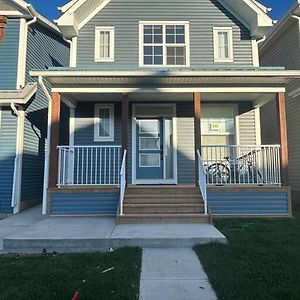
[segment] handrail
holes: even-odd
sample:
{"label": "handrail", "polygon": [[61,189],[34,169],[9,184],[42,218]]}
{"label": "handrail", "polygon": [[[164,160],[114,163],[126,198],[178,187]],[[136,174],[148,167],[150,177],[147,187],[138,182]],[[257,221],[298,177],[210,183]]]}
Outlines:
{"label": "handrail", "polygon": [[126,160],[127,150],[124,150],[124,151],[121,168],[120,175],[120,215],[124,215],[124,198],[126,186]]}
{"label": "handrail", "polygon": [[207,189],[206,178],[207,175],[203,159],[202,158],[199,150],[197,150],[198,162],[198,182],[200,190],[204,203],[204,212],[206,216],[208,213],[207,193]]}

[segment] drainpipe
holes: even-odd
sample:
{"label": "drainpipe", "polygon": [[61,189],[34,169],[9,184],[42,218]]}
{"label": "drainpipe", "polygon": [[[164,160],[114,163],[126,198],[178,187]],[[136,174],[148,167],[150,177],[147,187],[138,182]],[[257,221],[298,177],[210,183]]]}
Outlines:
{"label": "drainpipe", "polygon": [[16,153],[14,167],[13,183],[12,196],[11,207],[13,207],[13,213],[15,214],[20,212],[21,196],[22,169],[23,154],[24,144],[24,135],[25,117],[25,113],[26,112],[17,110],[14,103],[11,103],[11,107],[12,111],[16,114],[17,118],[17,125],[16,148]]}
{"label": "drainpipe", "polygon": [[47,142],[45,159],[44,170],[43,194],[42,207],[42,213],[44,216],[47,212],[47,193],[49,178],[49,166],[50,158],[51,128],[51,119],[52,109],[51,102],[52,104],[52,99],[47,89],[43,80],[42,76],[39,76],[38,79],[39,84],[48,100],[48,113],[47,134]]}

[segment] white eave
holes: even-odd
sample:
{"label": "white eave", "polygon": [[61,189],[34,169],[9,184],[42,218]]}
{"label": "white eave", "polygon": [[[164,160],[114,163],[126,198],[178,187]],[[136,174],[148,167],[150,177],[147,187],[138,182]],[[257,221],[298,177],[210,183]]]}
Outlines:
{"label": "white eave", "polygon": [[23,89],[17,90],[0,90],[0,106],[7,106],[13,103],[14,104],[24,105],[25,104],[31,99],[36,92],[37,90],[37,84],[35,83],[28,83]]}
{"label": "white eave", "polygon": [[[250,31],[252,36],[258,39],[264,37],[273,25],[273,20],[268,15],[269,9],[262,5],[256,0],[218,0],[221,4],[240,20]],[[57,24],[66,38],[71,38],[78,35],[79,30],[86,24],[112,0],[72,0],[61,8],[63,15],[57,20]]]}

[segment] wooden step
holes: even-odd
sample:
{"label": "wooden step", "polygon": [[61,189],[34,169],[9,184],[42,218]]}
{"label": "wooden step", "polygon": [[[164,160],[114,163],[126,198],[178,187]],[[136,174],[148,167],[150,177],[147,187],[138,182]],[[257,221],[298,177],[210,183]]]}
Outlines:
{"label": "wooden step", "polygon": [[171,223],[175,224],[180,223],[203,223],[210,224],[210,217],[202,214],[142,214],[144,215],[136,214],[131,214],[129,215],[124,215],[122,216],[118,215],[117,219],[117,223],[120,224],[138,224],[161,223]]}
{"label": "wooden step", "polygon": [[127,195],[126,193],[125,197],[124,202],[128,204],[144,204],[142,203],[149,204],[198,204],[203,202],[202,197],[199,195]]}
{"label": "wooden step", "polygon": [[140,215],[149,214],[175,214],[196,213],[203,213],[204,211],[204,207],[200,203],[198,204],[125,204],[124,207],[124,213],[127,214],[142,214]]}
{"label": "wooden step", "polygon": [[198,188],[192,187],[156,187],[154,188],[150,187],[140,188],[142,187],[136,188],[130,187],[126,189],[126,195],[200,195],[200,192]]}

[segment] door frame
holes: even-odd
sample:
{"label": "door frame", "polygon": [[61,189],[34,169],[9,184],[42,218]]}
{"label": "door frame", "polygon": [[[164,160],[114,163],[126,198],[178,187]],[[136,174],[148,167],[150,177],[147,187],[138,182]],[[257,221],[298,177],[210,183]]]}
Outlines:
{"label": "door frame", "polygon": [[[177,168],[177,125],[176,108],[176,104],[172,103],[168,104],[162,104],[158,103],[148,104],[142,103],[144,104],[133,104],[132,109],[132,184],[138,185],[139,184],[155,184],[159,185],[162,184],[169,185],[173,184],[173,185],[178,183]],[[173,179],[136,179],[136,162],[137,164],[136,157],[136,131],[137,117],[139,117],[136,112],[136,107],[168,107],[172,108],[172,114],[164,115],[158,113],[156,114],[151,114],[147,115],[147,114],[140,116],[141,117],[149,118],[162,117],[172,117],[173,129]],[[165,178],[165,159],[163,163],[164,167],[163,173]]]}

